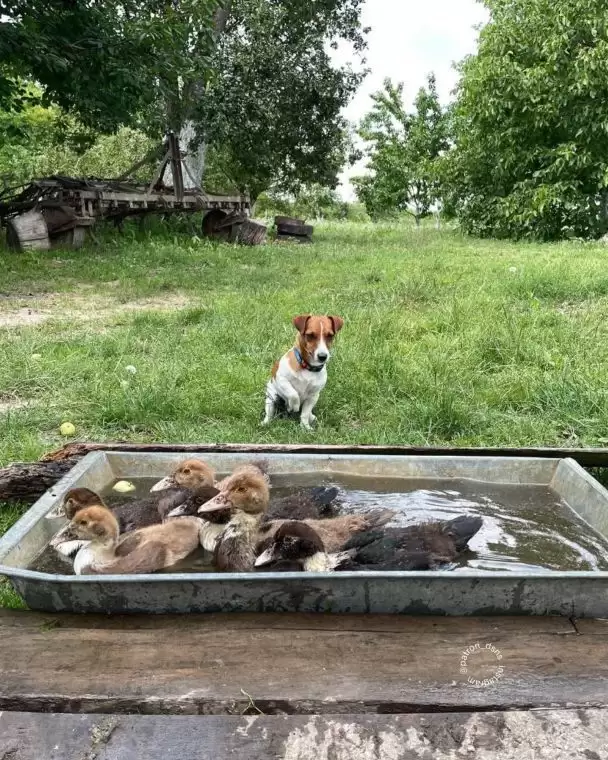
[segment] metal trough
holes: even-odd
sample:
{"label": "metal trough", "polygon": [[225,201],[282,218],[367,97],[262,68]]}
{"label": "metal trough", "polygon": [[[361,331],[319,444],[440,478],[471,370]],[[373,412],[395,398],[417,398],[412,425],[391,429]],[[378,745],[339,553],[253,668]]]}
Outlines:
{"label": "metal trough", "polygon": [[[70,487],[85,486],[101,492],[119,478],[161,478],[184,454],[178,453],[91,452],[52,489],[42,496],[0,541],[0,569],[33,610],[52,611],[126,613],[245,612],[279,611],[456,615],[547,614],[586,617],[608,617],[608,571],[492,572],[466,569],[462,571],[335,573],[254,573],[250,574],[190,573],[106,576],[55,575],[26,569],[58,529],[58,523],[44,518]],[[597,533],[608,537],[608,491],[571,459],[474,457],[337,455],[321,454],[267,454],[271,476],[316,472],[324,479],[352,474],[375,478],[467,479],[480,484],[544,485],[550,488]],[[204,454],[219,472],[228,472],[238,464],[256,457],[251,454]]]}

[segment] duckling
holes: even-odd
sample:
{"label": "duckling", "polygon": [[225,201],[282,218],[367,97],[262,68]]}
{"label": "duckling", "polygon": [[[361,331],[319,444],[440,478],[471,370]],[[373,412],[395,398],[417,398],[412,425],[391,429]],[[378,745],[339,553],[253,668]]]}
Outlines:
{"label": "duckling", "polygon": [[[174,501],[181,502],[166,512],[167,517],[197,514],[198,507],[217,493],[212,493],[208,487],[213,484],[214,474],[210,467],[199,460],[186,460],[178,465],[170,476],[163,479],[153,486],[152,491],[181,488],[187,490],[193,495],[183,500],[177,495]],[[272,499],[263,520],[319,518],[335,514],[335,500],[339,493],[336,487],[321,487],[304,488],[293,494],[283,497]],[[262,476],[270,486],[266,462],[258,461],[244,464],[237,467],[232,474],[216,483],[216,488],[223,491],[234,475],[245,473]],[[228,522],[231,510],[227,509],[209,514],[206,519],[217,523]]]}
{"label": "duckling", "polygon": [[[314,530],[319,536],[326,550],[329,554],[341,551],[353,535],[379,529],[391,520],[395,516],[395,511],[390,509],[377,509],[363,514],[349,515],[323,519],[307,519],[302,522]],[[278,529],[286,522],[282,520],[274,520],[262,524],[259,531],[260,540],[273,536]]]}
{"label": "duckling", "polygon": [[481,517],[464,515],[451,520],[424,523],[403,528],[388,528],[383,531],[372,531],[354,536],[343,546],[345,551],[356,550],[356,554],[351,563],[343,563],[339,569],[363,570],[428,570],[453,561],[468,548],[468,543],[482,527],[483,522]]}
{"label": "duckling", "polygon": [[201,521],[196,518],[186,517],[151,526],[132,532],[119,542],[119,527],[117,519],[107,507],[100,505],[86,507],[76,512],[70,523],[71,528],[77,539],[85,540],[89,543],[79,550],[74,560],[74,570],[77,575],[88,574],[110,574],[149,573],[172,565],[189,555],[200,545]]}
{"label": "duckling", "polygon": [[[236,473],[226,480],[225,488],[218,496],[199,507],[197,513],[205,517],[210,513],[230,509],[230,519],[220,537],[215,550],[216,563],[220,569],[240,571],[253,569],[256,557],[255,549],[259,542],[271,538],[286,521],[274,520],[262,525],[262,520],[268,509],[269,499],[269,490],[267,482],[260,474],[249,470]],[[328,553],[338,552],[345,542],[356,532],[368,531],[386,524],[395,514],[393,510],[374,510],[364,515],[352,515],[322,520],[305,520],[304,524],[316,531]]]}
{"label": "duckling", "polygon": [[332,553],[328,554],[318,533],[306,523],[299,521],[287,521],[282,524],[274,534],[260,542],[256,547],[257,557],[255,561],[255,568],[265,571],[298,572],[304,571],[313,572],[328,572],[336,569],[352,558],[356,551]]}
{"label": "duckling", "polygon": [[262,517],[268,508],[269,500],[269,486],[267,480],[262,473],[251,468],[238,470],[225,480],[224,487],[220,494],[198,508],[198,513],[205,517],[213,512],[229,510],[229,519],[218,539],[214,554],[215,563],[219,570],[238,572],[253,570],[256,558],[256,548],[258,541],[258,531]]}
{"label": "duckling", "polygon": [[[160,523],[168,510],[173,506],[172,495],[167,498],[136,498],[119,505],[108,507],[99,495],[90,489],[84,488],[75,488],[66,493],[61,504],[48,514],[49,518],[64,516],[70,521],[78,511],[89,506],[101,505],[110,509],[118,521],[121,534]],[[209,494],[209,499],[217,492],[213,488]]]}
{"label": "duckling", "polygon": [[219,493],[219,491],[215,486],[215,471],[206,463],[197,459],[188,459],[178,464],[170,475],[160,480],[150,489],[152,493],[162,492],[158,505],[158,510],[163,520],[170,517],[196,514],[196,508]]}

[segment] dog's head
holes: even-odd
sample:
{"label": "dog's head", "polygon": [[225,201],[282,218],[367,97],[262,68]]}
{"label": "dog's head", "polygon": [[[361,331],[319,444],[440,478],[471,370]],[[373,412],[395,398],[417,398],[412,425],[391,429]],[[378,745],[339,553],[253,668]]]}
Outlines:
{"label": "dog's head", "polygon": [[323,366],[330,357],[330,350],[334,337],[341,329],[344,323],[343,319],[337,316],[311,315],[300,315],[293,318],[293,323],[298,331],[298,347],[308,364],[316,366]]}

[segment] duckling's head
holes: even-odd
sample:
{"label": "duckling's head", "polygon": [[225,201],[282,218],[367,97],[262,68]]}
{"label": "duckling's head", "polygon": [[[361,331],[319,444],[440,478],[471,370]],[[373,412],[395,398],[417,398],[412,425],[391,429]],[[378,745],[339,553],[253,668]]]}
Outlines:
{"label": "duckling's head", "polygon": [[214,470],[206,463],[197,459],[189,459],[180,463],[173,471],[170,476],[168,476],[159,481],[151,488],[151,492],[155,492],[177,487],[190,489],[194,490],[205,487],[209,487],[214,485]]}
{"label": "duckling's head", "polygon": [[105,507],[99,505],[85,508],[76,513],[71,521],[70,526],[75,534],[78,538],[103,543],[112,543],[118,540],[119,534],[119,526],[115,517],[111,511]]}
{"label": "duckling's head", "polygon": [[272,535],[260,542],[256,548],[257,558],[255,562],[255,567],[270,566],[280,563],[282,565],[303,566],[305,560],[319,553],[324,553],[325,549],[322,540],[316,531],[305,523],[298,521],[288,521],[281,525],[279,529]]}
{"label": "duckling's head", "polygon": [[224,482],[223,490],[211,500],[199,507],[198,512],[202,514],[227,509],[233,512],[239,511],[254,515],[261,515],[267,510],[269,502],[269,486],[266,478],[263,473],[253,469],[235,473]]}
{"label": "duckling's head", "polygon": [[45,516],[49,519],[61,517],[66,517],[69,521],[81,509],[89,506],[98,505],[104,505],[101,497],[93,491],[87,488],[76,488],[68,491],[64,496],[62,502]]}

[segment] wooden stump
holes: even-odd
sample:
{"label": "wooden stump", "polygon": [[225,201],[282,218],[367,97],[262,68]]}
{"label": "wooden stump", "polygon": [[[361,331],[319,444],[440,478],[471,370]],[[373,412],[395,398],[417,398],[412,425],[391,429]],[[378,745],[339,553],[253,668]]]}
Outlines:
{"label": "wooden stump", "polygon": [[263,225],[248,219],[245,219],[236,229],[234,241],[244,245],[258,245],[263,243],[266,238],[267,228]]}
{"label": "wooden stump", "polygon": [[35,210],[31,210],[27,212],[14,217],[9,220],[7,224],[7,240],[8,246],[11,250],[20,252],[26,250],[50,250],[50,242],[47,225],[44,216],[40,211]]}

